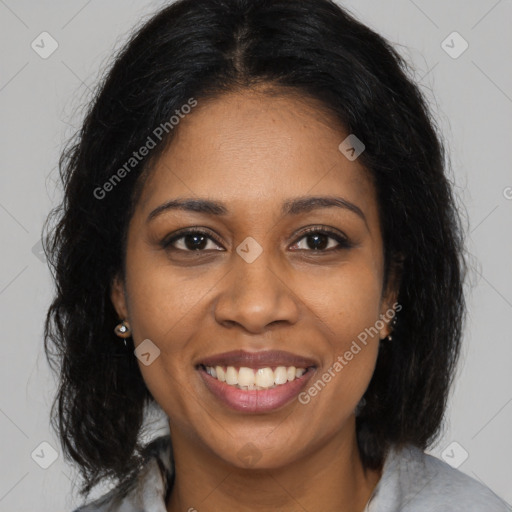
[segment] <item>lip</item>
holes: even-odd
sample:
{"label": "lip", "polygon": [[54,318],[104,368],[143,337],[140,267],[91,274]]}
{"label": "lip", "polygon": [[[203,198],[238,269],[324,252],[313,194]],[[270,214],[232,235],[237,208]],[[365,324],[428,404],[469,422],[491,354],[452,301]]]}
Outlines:
{"label": "lip", "polygon": [[202,365],[207,366],[227,366],[240,367],[242,366],[254,369],[268,367],[287,366],[285,367],[293,366],[301,368],[316,367],[318,363],[312,359],[294,354],[289,352],[277,350],[268,351],[250,352],[242,350],[236,350],[210,356],[200,360],[195,367]]}
{"label": "lip", "polygon": [[[221,403],[238,412],[251,413],[260,413],[271,412],[283,407],[296,398],[315,372],[317,364],[314,360],[284,351],[272,351],[248,352],[241,350],[237,350],[211,356],[203,359],[195,366],[207,388]],[[263,390],[242,390],[222,382],[208,374],[205,369],[206,366],[224,366],[245,367],[256,369],[267,367],[274,368],[278,366],[306,368],[306,372],[300,377],[271,389]]]}
{"label": "lip", "polygon": [[197,369],[207,387],[213,395],[230,408],[240,412],[251,413],[260,413],[273,411],[284,406],[293,400],[301,391],[306,385],[313,374],[314,370],[310,368],[300,377],[271,389],[265,390],[249,390],[245,391],[220,381],[208,374],[202,366]]}

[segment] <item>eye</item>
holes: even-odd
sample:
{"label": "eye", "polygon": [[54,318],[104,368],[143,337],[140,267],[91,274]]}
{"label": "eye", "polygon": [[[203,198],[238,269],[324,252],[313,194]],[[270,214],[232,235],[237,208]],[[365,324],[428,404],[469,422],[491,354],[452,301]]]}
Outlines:
{"label": "eye", "polygon": [[[310,250],[310,252],[327,252],[350,248],[351,245],[347,237],[339,233],[326,228],[313,227],[306,230],[302,233],[302,237],[296,242],[294,247],[300,250]],[[301,240],[306,240],[305,247],[299,247]],[[331,242],[330,246],[329,238]],[[333,245],[332,242],[336,242]]]}
{"label": "eye", "polygon": [[[208,249],[215,249],[216,244],[221,245],[210,232],[195,228],[181,231],[170,238],[166,238],[161,244],[163,248],[171,250],[176,250],[188,252],[201,252]],[[208,242],[215,242],[212,247],[208,247]]]}
{"label": "eye", "polygon": [[[314,227],[303,231],[301,238],[291,247],[296,250],[305,250],[309,252],[317,252],[321,253],[335,251],[352,247],[346,236],[326,228]],[[188,252],[204,252],[207,250],[224,250],[217,248],[222,245],[210,232],[202,229],[194,228],[180,231],[169,238],[164,239],[161,244],[164,249]],[[300,247],[301,240],[307,240],[306,247]]]}

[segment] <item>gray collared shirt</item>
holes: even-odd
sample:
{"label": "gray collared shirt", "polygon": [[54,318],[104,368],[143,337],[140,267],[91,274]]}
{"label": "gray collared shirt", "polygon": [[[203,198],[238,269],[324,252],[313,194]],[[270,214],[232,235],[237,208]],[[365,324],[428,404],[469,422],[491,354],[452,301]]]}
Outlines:
{"label": "gray collared shirt", "polygon": [[[512,512],[512,507],[479,482],[434,456],[425,453],[420,449],[410,444],[400,449],[391,448],[385,460],[381,478],[363,512]],[[166,512],[165,500],[172,483],[173,472],[171,444],[169,434],[154,440],[150,445],[150,457],[125,496],[120,496],[116,488],[101,497],[75,510],[74,512]],[[200,504],[191,504],[190,509],[201,511]]]}

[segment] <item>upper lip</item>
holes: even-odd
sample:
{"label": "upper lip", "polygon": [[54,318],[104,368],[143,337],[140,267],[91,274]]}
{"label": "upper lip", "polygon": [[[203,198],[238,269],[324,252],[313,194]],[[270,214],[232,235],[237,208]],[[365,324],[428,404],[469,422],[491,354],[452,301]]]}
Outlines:
{"label": "upper lip", "polygon": [[286,367],[293,366],[301,368],[306,368],[316,366],[316,362],[312,359],[284,351],[276,350],[269,351],[249,352],[242,350],[236,350],[210,356],[200,360],[198,365],[211,366],[222,366],[245,367],[256,369],[260,368],[269,367],[285,366]]}

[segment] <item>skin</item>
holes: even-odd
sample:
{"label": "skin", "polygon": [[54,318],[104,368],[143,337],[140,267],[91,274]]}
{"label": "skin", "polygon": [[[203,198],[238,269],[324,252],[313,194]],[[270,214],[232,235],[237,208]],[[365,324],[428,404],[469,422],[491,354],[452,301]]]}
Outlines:
{"label": "skin", "polygon": [[[128,229],[125,279],[117,278],[112,286],[111,298],[120,318],[129,322],[136,347],[148,337],[160,350],[160,355],[148,366],[138,362],[149,391],[168,416],[176,468],[176,482],[166,504],[169,512],[194,508],[201,512],[219,510],[362,511],[381,475],[381,471],[364,471],[357,446],[354,411],[372,378],[380,340],[391,332],[387,323],[322,390],[305,405],[295,400],[276,411],[254,414],[232,411],[209,392],[194,365],[203,357],[237,349],[254,351],[279,349],[312,358],[319,363],[309,384],[316,382],[348,349],[357,336],[391,309],[396,299],[396,285],[383,290],[383,248],[376,193],[367,172],[357,160],[349,161],[337,148],[348,133],[313,100],[305,100],[290,94],[270,95],[259,89],[232,92],[199,104],[179,125],[172,142],[159,159],[144,188]],[[347,208],[319,208],[302,214],[281,216],[281,203],[297,196],[339,196],[361,209],[364,219]],[[168,200],[180,197],[206,198],[221,201],[230,212],[226,217],[171,209],[147,222],[148,214]],[[183,237],[166,250],[159,244],[179,229],[195,226],[206,229],[222,243],[210,239],[201,251],[187,250]],[[323,250],[315,250],[315,241],[302,233],[306,227],[326,226],[345,235],[353,246],[333,251],[340,244],[328,235],[320,238]],[[236,247],[249,235],[263,248],[259,257],[250,264],[238,255]],[[249,460],[238,456],[243,447],[255,456]]]}

